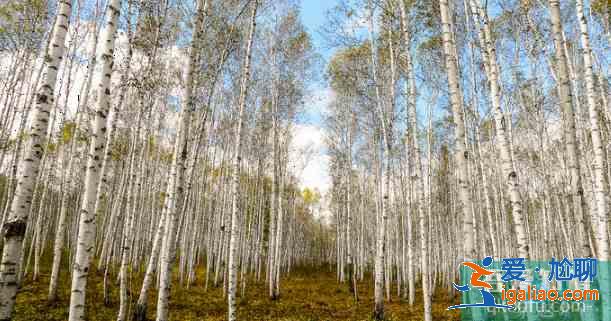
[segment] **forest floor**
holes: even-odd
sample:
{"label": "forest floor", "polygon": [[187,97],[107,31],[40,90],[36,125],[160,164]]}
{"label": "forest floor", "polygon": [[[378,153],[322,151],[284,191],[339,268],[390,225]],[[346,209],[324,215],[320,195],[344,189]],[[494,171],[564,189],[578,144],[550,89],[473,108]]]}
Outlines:
{"label": "forest floor", "polygon": [[[357,285],[359,300],[356,304],[347,285],[338,283],[334,273],[327,271],[300,271],[281,281],[281,298],[275,302],[267,298],[268,289],[263,282],[247,284],[245,296],[238,296],[238,320],[318,321],[335,320],[370,320],[373,309],[373,283],[370,278]],[[49,277],[48,271],[42,271],[37,281],[32,281],[32,274],[27,275],[17,297],[15,321],[44,321],[67,320],[70,283],[68,269],[64,269],[61,274],[58,302],[51,304],[46,301]],[[198,270],[196,282],[188,288],[179,286],[176,278],[173,283],[170,306],[170,320],[226,320],[226,301],[222,287],[211,287],[206,291],[204,285],[204,271]],[[119,304],[117,275],[113,273],[110,295],[111,301],[109,306],[104,304],[103,293],[103,273],[94,271],[89,278],[87,296],[87,312],[88,320],[116,320]],[[385,302],[386,316],[388,320],[422,320],[423,313],[421,291],[417,292],[416,302],[413,307],[396,296],[396,288],[394,288],[392,302]],[[457,301],[446,296],[444,289],[440,289],[433,299],[433,320],[460,320],[460,315],[455,311],[447,311],[446,308]],[[132,277],[132,290],[129,294],[132,302],[136,302],[142,277]],[[154,320],[156,297],[156,289],[152,289],[149,301],[148,318]]]}

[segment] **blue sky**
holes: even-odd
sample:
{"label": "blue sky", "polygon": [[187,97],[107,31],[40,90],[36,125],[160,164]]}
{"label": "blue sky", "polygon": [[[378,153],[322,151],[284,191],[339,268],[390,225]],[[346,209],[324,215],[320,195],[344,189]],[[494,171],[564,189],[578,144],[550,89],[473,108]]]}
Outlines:
{"label": "blue sky", "polygon": [[[316,49],[323,59],[323,63],[321,73],[325,73],[326,65],[335,50],[329,49],[325,43],[319,32],[321,26],[325,24],[326,11],[336,6],[336,0],[303,0],[301,3],[301,13],[302,21],[311,36]],[[305,123],[312,124],[318,124],[321,122],[326,105],[329,101],[329,97],[330,91],[321,75],[319,82],[310,84],[311,93],[307,103],[304,119]]]}
{"label": "blue sky", "polygon": [[332,51],[325,48],[323,41],[318,32],[319,27],[325,23],[325,12],[335,6],[336,2],[332,0],[303,0],[301,4],[302,12],[302,20],[304,24],[308,29],[320,54],[327,60],[331,56]]}
{"label": "blue sky", "polygon": [[[309,93],[305,100],[305,114],[302,122],[296,125],[292,144],[294,161],[299,164],[298,158],[306,158],[308,163],[296,166],[304,168],[295,169],[303,187],[316,188],[324,193],[330,188],[329,165],[329,159],[324,142],[325,132],[322,121],[327,105],[331,100],[331,92],[322,78],[318,83],[310,84]],[[333,50],[327,48],[319,32],[320,27],[325,23],[325,12],[336,5],[336,1],[324,0],[302,0],[301,5],[301,13],[302,21],[310,34],[317,50],[325,62],[332,56]]]}

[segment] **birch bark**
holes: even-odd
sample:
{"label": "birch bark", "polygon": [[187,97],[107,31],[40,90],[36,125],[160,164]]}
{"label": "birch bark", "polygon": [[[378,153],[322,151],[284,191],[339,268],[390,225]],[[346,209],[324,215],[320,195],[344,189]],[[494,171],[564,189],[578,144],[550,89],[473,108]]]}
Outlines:
{"label": "birch bark", "polygon": [[469,153],[465,141],[464,108],[458,74],[458,65],[456,54],[456,46],[454,41],[452,24],[452,15],[449,8],[448,0],[439,0],[441,16],[442,30],[442,37],[446,71],[448,79],[448,84],[454,124],[455,124],[455,144],[456,150],[454,155],[458,173],[459,201],[463,216],[463,238],[464,236],[463,252],[465,260],[469,260],[474,259],[476,255],[475,251],[473,233],[472,199],[470,193],[468,174]]}
{"label": "birch bark", "polygon": [[381,162],[384,169],[382,172],[380,215],[376,230],[374,271],[375,275],[374,288],[374,319],[379,320],[384,320],[384,280],[385,270],[384,270],[386,251],[386,222],[388,218],[389,202],[390,176],[391,160],[390,162],[391,148],[391,142],[390,137],[392,131],[389,127],[388,118],[381,99],[380,86],[377,77],[377,58],[374,37],[374,7],[371,0],[369,3],[369,9],[368,28],[370,47],[371,71],[375,89],[375,103],[377,115],[382,134],[382,147],[383,153]]}
{"label": "birch bark", "polygon": [[584,194],[581,177],[581,167],[579,161],[579,152],[576,139],[576,127],[575,112],[573,108],[573,99],[568,69],[568,63],[564,48],[563,33],[559,0],[549,0],[550,14],[555,51],[557,76],[557,89],[563,116],[564,142],[569,177],[570,195],[579,236],[579,255],[588,257],[592,254],[588,239],[587,229],[584,222],[584,210],[582,206]]}
{"label": "birch bark", "polygon": [[100,37],[97,62],[100,68],[94,81],[96,97],[95,109],[96,113],[93,127],[90,133],[91,138],[87,160],[84,188],[80,212],[79,225],[74,266],[73,267],[71,293],[69,313],[69,321],[85,320],[85,302],[87,281],[91,259],[94,249],[94,243],[96,224],[95,202],[97,198],[97,189],[100,178],[100,171],[106,139],[107,125],[107,117],[110,107],[110,84],[112,69],[114,62],[114,53],[115,37],[121,5],[121,0],[111,0],[107,8],[104,29]]}
{"label": "birch bark", "polygon": [[[522,201],[520,194],[518,177],[512,157],[512,151],[507,132],[507,119],[504,115],[501,105],[500,89],[498,76],[500,72],[497,61],[495,44],[492,38],[492,33],[487,14],[474,0],[470,0],[471,11],[473,15],[473,20],[477,30],[482,51],[485,69],[488,79],[491,101],[494,114],[497,142],[499,149],[501,164],[500,166],[506,182],[511,204],[513,222],[517,240],[518,252],[521,258],[529,259],[529,248],[527,234],[525,228]],[[479,23],[481,18],[482,24]]]}
{"label": "birch bark", "polygon": [[194,108],[194,99],[193,95],[194,85],[194,77],[201,39],[205,11],[209,1],[203,0],[198,0],[194,28],[194,33],[189,54],[189,61],[186,67],[183,99],[184,104],[181,110],[180,119],[173,155],[170,178],[164,202],[164,211],[166,211],[166,221],[161,253],[160,276],[160,283],[157,306],[156,321],[165,321],[170,317],[168,308],[171,282],[171,266],[174,259],[174,249],[179,216],[177,212],[184,193],[184,180],[187,157],[187,142],[189,134],[189,126],[191,122],[191,114]]}
{"label": "birch bark", "polygon": [[593,55],[589,38],[588,24],[584,12],[584,7],[583,0],[576,0],[577,13],[580,29],[580,38],[582,47],[586,85],[586,91],[591,131],[592,144],[594,155],[593,162],[594,184],[594,198],[595,206],[591,207],[596,209],[598,222],[597,241],[598,258],[603,261],[609,261],[609,239],[607,223],[608,219],[609,211],[607,199],[608,191],[605,175],[606,161],[604,146],[602,141],[600,123],[598,113],[594,75],[593,68]]}
{"label": "birch bark", "polygon": [[[607,184],[605,170],[608,166],[605,154],[605,147],[602,141],[600,123],[598,112],[593,67],[593,55],[590,43],[587,19],[584,14],[584,5],[583,0],[576,0],[576,12],[579,23],[586,87],[587,102],[588,106],[590,124],[592,145],[594,155],[593,162],[593,176],[594,184],[593,188],[594,196],[592,209],[596,209],[596,214],[592,221],[598,223],[593,226],[597,228],[596,239],[597,255],[601,263],[601,291],[603,299],[609,300],[611,293],[611,289],[609,283],[609,240],[608,221],[609,209],[608,198],[609,192]],[[602,302],[602,320],[611,320],[611,307],[609,302]]]}
{"label": "birch bark", "polygon": [[[256,15],[259,3],[255,0],[253,3],[252,13],[250,19],[250,24],[242,76],[238,106],[237,126],[235,134],[235,146],[231,175],[231,210],[228,270],[228,321],[236,321],[236,300],[237,278],[237,245],[239,231],[238,222],[238,210],[240,169],[243,141],[243,124],[245,120],[245,107],[248,94],[250,78],[250,70],[252,47],[256,25]],[[271,266],[269,270],[273,270]]]}
{"label": "birch bark", "polygon": [[21,256],[21,250],[34,191],[35,181],[39,171],[40,162],[48,142],[45,140],[48,132],[49,118],[54,100],[54,93],[58,70],[65,51],[65,41],[68,30],[72,8],[72,3],[68,0],[59,2],[58,12],[48,48],[44,59],[42,81],[36,92],[36,104],[31,116],[30,140],[23,150],[24,156],[19,165],[17,177],[17,184],[7,219],[3,225],[4,244],[2,258],[0,262],[0,320],[11,320],[13,312],[17,290],[18,266]]}

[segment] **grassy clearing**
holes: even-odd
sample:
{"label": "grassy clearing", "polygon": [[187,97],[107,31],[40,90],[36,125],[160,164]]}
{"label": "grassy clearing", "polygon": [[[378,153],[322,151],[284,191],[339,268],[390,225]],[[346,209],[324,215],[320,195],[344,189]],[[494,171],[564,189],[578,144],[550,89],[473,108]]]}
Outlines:
{"label": "grassy clearing", "polygon": [[[238,315],[239,320],[317,321],[334,320],[369,320],[373,309],[373,283],[369,277],[367,282],[358,283],[359,302],[355,302],[346,285],[337,283],[334,274],[327,271],[300,271],[281,281],[281,298],[277,301],[271,301],[266,297],[267,289],[264,283],[254,283],[250,279],[244,296],[239,298]],[[68,316],[68,307],[70,282],[67,269],[64,269],[59,290],[59,301],[53,304],[48,303],[46,299],[49,276],[48,271],[44,271],[37,281],[31,281],[31,274],[26,278],[17,298],[16,321],[44,321],[66,320]],[[170,308],[172,320],[226,320],[226,301],[221,287],[204,289],[204,272],[200,270],[196,282],[188,288],[178,286],[178,280],[174,281]],[[110,306],[104,305],[103,294],[103,273],[95,271],[90,275],[87,296],[88,307],[87,314],[89,320],[115,320],[119,304],[117,274],[112,274]],[[386,304],[388,320],[422,320],[422,306],[421,293],[418,292],[416,304],[412,307],[395,296]],[[445,290],[440,290],[434,298],[433,320],[460,320],[459,313],[445,310],[448,306],[457,302],[445,295]],[[142,276],[134,276],[132,280],[132,302],[136,301]],[[149,299],[148,318],[154,320],[156,296],[155,289]]]}

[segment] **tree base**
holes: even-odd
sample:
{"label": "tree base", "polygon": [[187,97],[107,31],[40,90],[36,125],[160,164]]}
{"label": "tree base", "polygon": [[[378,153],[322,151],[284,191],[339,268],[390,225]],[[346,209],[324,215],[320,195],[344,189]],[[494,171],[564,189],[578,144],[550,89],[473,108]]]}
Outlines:
{"label": "tree base", "polygon": [[374,311],[373,318],[373,319],[377,321],[381,321],[385,320],[384,317],[384,312],[383,307],[376,306]]}
{"label": "tree base", "polygon": [[147,321],[146,316],[147,307],[146,304],[137,304],[134,311],[133,316],[133,321]]}

